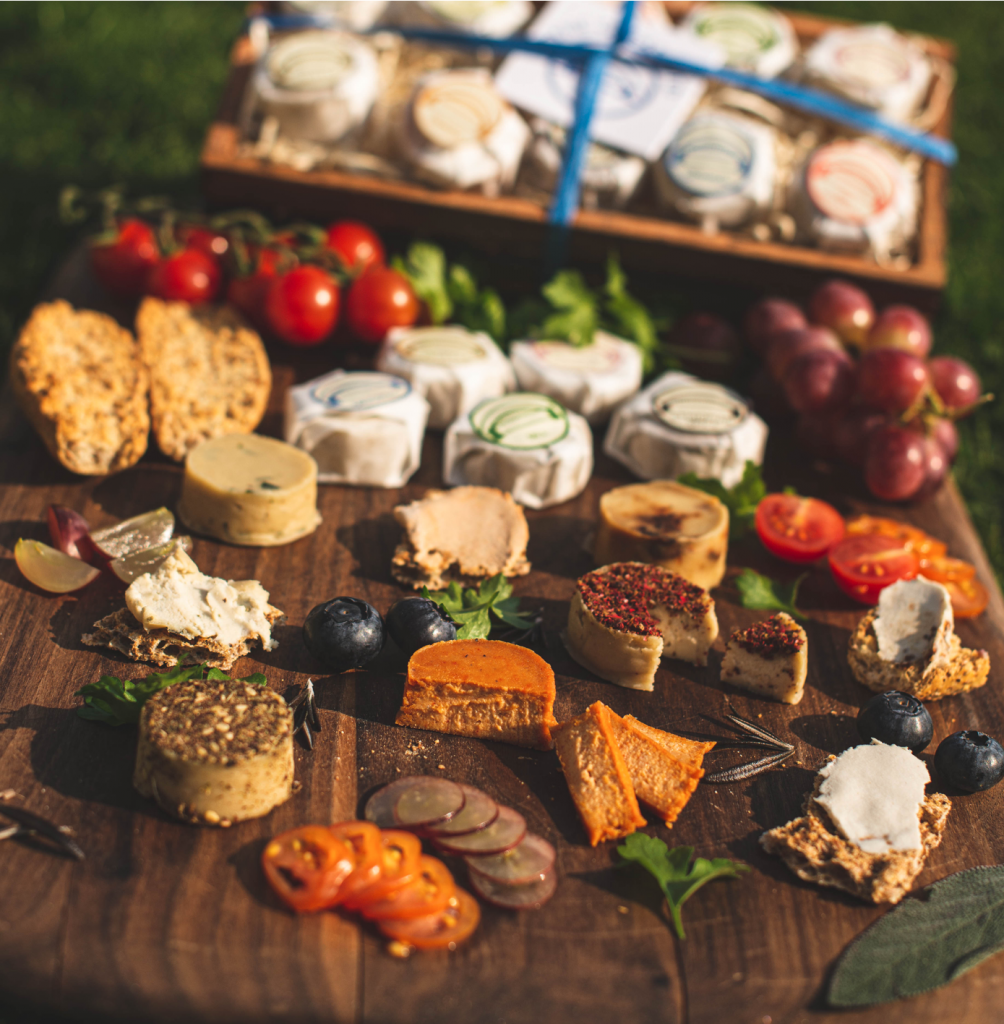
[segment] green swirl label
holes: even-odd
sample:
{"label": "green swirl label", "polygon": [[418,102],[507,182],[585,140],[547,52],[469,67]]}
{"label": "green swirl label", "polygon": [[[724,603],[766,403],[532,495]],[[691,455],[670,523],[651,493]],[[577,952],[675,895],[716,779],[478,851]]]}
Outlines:
{"label": "green swirl label", "polygon": [[466,331],[432,328],[414,331],[396,343],[396,350],[403,357],[414,362],[447,366],[472,362],[486,358],[486,353],[479,343]]}
{"label": "green swirl label", "polygon": [[771,13],[753,4],[741,3],[722,3],[708,6],[694,25],[697,34],[718,43],[726,51],[728,63],[732,65],[748,65],[782,41]]}
{"label": "green swirl label", "polygon": [[516,393],[482,401],[470,414],[470,422],[475,433],[481,440],[514,450],[530,450],[548,447],[562,440],[569,432],[568,412],[555,400],[537,393]]}

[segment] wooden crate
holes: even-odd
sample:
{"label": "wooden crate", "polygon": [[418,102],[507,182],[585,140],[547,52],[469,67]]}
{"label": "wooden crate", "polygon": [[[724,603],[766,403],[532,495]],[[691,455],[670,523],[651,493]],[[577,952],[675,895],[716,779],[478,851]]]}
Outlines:
{"label": "wooden crate", "polygon": [[[300,171],[239,154],[238,112],[255,56],[249,39],[243,35],[233,47],[231,73],[216,120],[209,127],[201,157],[203,191],[211,204],[218,207],[252,206],[280,218],[303,217],[319,221],[344,215],[362,219],[379,228],[461,241],[489,254],[536,258],[544,249],[548,228],[545,209],[533,200],[512,196],[489,198],[468,192],[436,190],[414,182],[385,180],[336,170]],[[922,169],[922,201],[916,262],[908,269],[890,268],[858,256],[829,253],[816,248],[756,240],[726,230],[710,236],[691,224],[629,212],[580,209],[575,217],[569,250],[574,264],[600,264],[614,248],[627,266],[662,274],[774,290],[794,295],[808,291],[824,277],[838,275],[858,280],[879,302],[901,300],[934,309],[946,282],[946,218],[947,168],[928,159]],[[808,15],[788,14],[800,41],[810,42],[840,21]],[[950,43],[925,37],[919,40],[929,54],[953,62],[956,52]],[[949,102],[934,130],[939,136],[950,136],[951,106]],[[689,4],[669,3],[673,15],[681,13]]]}

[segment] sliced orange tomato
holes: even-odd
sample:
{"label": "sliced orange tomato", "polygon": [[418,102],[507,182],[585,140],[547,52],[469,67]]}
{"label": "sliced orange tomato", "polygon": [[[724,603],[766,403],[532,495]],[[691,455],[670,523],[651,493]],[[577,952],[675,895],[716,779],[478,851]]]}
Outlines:
{"label": "sliced orange tomato", "polygon": [[830,550],[828,558],[831,571],[838,586],[850,597],[865,604],[875,604],[882,589],[900,579],[913,579],[919,572],[919,559],[915,553],[900,545],[896,539],[877,534],[850,535]]}
{"label": "sliced orange tomato", "polygon": [[950,595],[953,611],[955,618],[967,618],[974,617],[982,613],[987,606],[989,599],[989,593],[982,583],[974,577],[967,580],[948,581],[943,583]]}
{"label": "sliced orange tomato", "polygon": [[762,543],[772,553],[786,560],[801,563],[812,562],[825,555],[844,535],[844,521],[838,511],[830,505],[818,499],[778,493],[768,495],[759,502],[755,515],[755,527]]}
{"label": "sliced orange tomato", "polygon": [[381,876],[370,885],[361,889],[342,903],[348,910],[359,910],[367,903],[380,900],[411,883],[418,871],[421,855],[421,841],[412,833],[399,830],[381,830]]}
{"label": "sliced orange tomato", "polygon": [[903,546],[916,553],[919,558],[939,558],[946,555],[947,545],[914,526],[890,518],[859,515],[846,521],[846,535],[851,536],[873,534],[900,541]]}
{"label": "sliced orange tomato", "polygon": [[380,829],[370,821],[348,821],[333,824],[329,828],[334,835],[349,846],[354,859],[354,870],[345,880],[339,890],[338,901],[343,902],[375,883],[381,876],[383,851]]}
{"label": "sliced orange tomato", "polygon": [[472,934],[480,921],[480,909],[476,900],[463,890],[457,888],[452,903],[439,912],[415,918],[380,920],[377,925],[385,936],[414,946],[420,949],[452,949]]}
{"label": "sliced orange tomato", "polygon": [[360,909],[363,916],[373,920],[416,918],[438,913],[446,909],[455,895],[456,887],[452,874],[442,861],[430,856],[421,855],[417,873],[409,884],[379,899],[366,902]]}
{"label": "sliced orange tomato", "polygon": [[961,582],[973,579],[976,571],[975,566],[968,562],[948,556],[921,558],[919,565],[919,573],[928,579],[945,584],[952,582]]}
{"label": "sliced orange tomato", "polygon": [[262,866],[268,882],[279,897],[294,910],[301,912],[319,911],[334,905],[338,898],[340,886],[354,869],[355,860],[349,847],[328,829],[321,826],[304,826],[276,836],[266,846],[262,854]]}

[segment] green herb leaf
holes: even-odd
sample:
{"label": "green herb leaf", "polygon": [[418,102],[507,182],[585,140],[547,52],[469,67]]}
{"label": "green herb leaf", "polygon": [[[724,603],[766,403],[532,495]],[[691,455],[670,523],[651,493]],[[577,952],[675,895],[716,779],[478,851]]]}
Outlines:
{"label": "green herb leaf", "polygon": [[[145,679],[133,681],[111,676],[102,676],[97,683],[86,685],[74,695],[84,697],[84,706],[78,709],[78,716],[90,720],[101,721],[113,726],[138,723],[141,710],[146,701],[156,693],[172,685],[192,679],[201,679],[226,681],[231,678],[222,670],[201,665],[187,667],[177,666],[164,673],[151,673]],[[267,681],[263,673],[255,673],[240,680],[254,685],[264,686]]]}
{"label": "green herb leaf", "polygon": [[418,241],[410,246],[405,258],[395,257],[392,263],[393,268],[408,278],[417,296],[427,304],[432,322],[437,325],[449,319],[453,312],[453,303],[447,287],[445,254],[441,248],[431,243]]}
{"label": "green herb leaf", "polygon": [[747,533],[753,523],[757,505],[766,496],[767,490],[759,467],[752,460],[747,460],[741,480],[729,490],[719,480],[712,478],[699,478],[693,473],[686,473],[678,478],[678,482],[713,495],[723,502],[730,511],[730,540],[739,539]]}
{"label": "green herb leaf", "polygon": [[536,332],[542,339],[565,340],[575,346],[584,346],[593,342],[599,319],[598,301],[596,295],[591,291],[580,273],[574,270],[562,270],[553,279],[543,286],[542,293],[554,310],[547,316]]}
{"label": "green herb leaf", "polygon": [[499,344],[504,344],[506,337],[506,312],[504,303],[497,292],[491,288],[480,289],[472,271],[462,264],[456,263],[450,265],[447,283],[447,289],[454,306],[454,319],[469,330],[486,332]]}
{"label": "green herb leaf", "polygon": [[670,850],[662,840],[637,831],[628,836],[623,844],[617,847],[617,851],[624,860],[638,863],[651,873],[658,883],[667,901],[676,933],[680,939],[685,939],[682,921],[682,905],[702,886],[717,878],[735,878],[750,870],[747,866],[724,858],[708,859],[696,858],[691,862],[695,850],[691,847],[678,847]]}
{"label": "green herb leaf", "polygon": [[809,573],[804,573],[790,584],[784,584],[762,575],[747,567],[736,579],[736,586],[739,591],[742,605],[747,608],[762,610],[782,611],[801,621],[805,621],[805,616],[795,605],[798,589]]}
{"label": "green herb leaf", "polygon": [[518,612],[519,598],[512,597],[512,584],[501,573],[481,583],[477,589],[461,589],[457,582],[452,582],[447,591],[431,592],[423,586],[422,596],[439,604],[458,626],[457,639],[488,638],[492,627],[491,614],[514,628],[527,629],[533,627],[533,621],[521,617]]}
{"label": "green herb leaf", "polygon": [[656,369],[659,344],[656,327],[652,317],[644,305],[627,292],[627,278],[615,254],[610,254],[607,262],[606,301],[603,308],[608,315],[612,332],[635,342],[641,350],[644,374],[650,374]]}
{"label": "green herb leaf", "polygon": [[830,1006],[859,1007],[910,997],[946,985],[1004,948],[1004,866],[977,868],[956,873],[922,890],[921,898],[907,898],[875,923],[845,950],[831,979],[827,995]]}

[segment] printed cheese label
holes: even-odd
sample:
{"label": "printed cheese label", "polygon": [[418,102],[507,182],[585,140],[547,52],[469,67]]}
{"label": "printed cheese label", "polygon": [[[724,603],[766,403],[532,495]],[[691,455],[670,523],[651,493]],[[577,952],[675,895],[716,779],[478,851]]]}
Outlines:
{"label": "printed cheese label", "polygon": [[665,154],[665,167],[668,175],[682,189],[694,195],[707,196],[721,196],[737,192],[742,188],[751,171],[756,152],[754,139],[732,122],[721,118],[703,117],[694,119],[682,128]]}
{"label": "printed cheese label", "polygon": [[441,365],[446,366],[472,362],[488,358],[479,342],[464,330],[443,330],[434,328],[413,332],[398,341],[395,346],[398,353],[405,358],[414,362]]}
{"label": "printed cheese label", "polygon": [[667,388],[653,396],[653,413],[660,420],[673,429],[688,433],[703,434],[720,434],[730,432],[745,420],[749,410],[745,402],[732,392],[720,386],[702,382],[684,382]]}
{"label": "printed cheese label", "polygon": [[548,447],[560,441],[569,433],[569,421],[567,411],[556,401],[544,395],[533,393],[516,393],[482,401],[470,414],[469,418],[474,432],[481,440],[514,450],[530,450]]}
{"label": "printed cheese label", "polygon": [[278,88],[295,91],[319,91],[333,88],[345,80],[354,67],[356,58],[353,50],[343,37],[331,32],[308,32],[298,34],[276,44],[266,57],[266,67],[269,78]]}
{"label": "printed cheese label", "polygon": [[806,172],[806,188],[811,200],[821,213],[836,220],[860,226],[865,224],[886,210],[893,201],[897,185],[897,169],[892,159],[881,150],[867,143],[836,143],[823,147],[811,159]]}
{"label": "printed cheese label", "polygon": [[355,372],[328,376],[320,381],[310,392],[311,398],[329,409],[348,412],[370,410],[399,400],[410,394],[411,388],[407,381],[389,374],[366,372]]}
{"label": "printed cheese label", "polygon": [[834,51],[833,60],[837,79],[852,85],[856,84],[871,88],[891,88],[907,81],[911,73],[911,62],[908,54],[902,46],[898,47],[889,42],[879,39],[863,39],[845,44]]}
{"label": "printed cheese label", "polygon": [[622,361],[622,355],[616,343],[604,338],[598,338],[592,344],[579,347],[561,341],[540,341],[533,344],[532,349],[537,358],[549,368],[589,374],[612,372]]}
{"label": "printed cheese label", "polygon": [[478,76],[463,72],[444,74],[436,77],[417,94],[412,107],[412,118],[420,133],[431,143],[442,148],[453,148],[462,144],[481,142],[489,136],[501,119],[505,111],[503,101],[488,81]]}
{"label": "printed cheese label", "polygon": [[720,45],[725,51],[731,66],[753,67],[761,56],[780,44],[782,40],[770,13],[751,4],[739,3],[709,5],[694,23],[694,29],[697,35]]}

